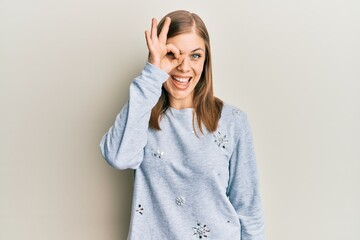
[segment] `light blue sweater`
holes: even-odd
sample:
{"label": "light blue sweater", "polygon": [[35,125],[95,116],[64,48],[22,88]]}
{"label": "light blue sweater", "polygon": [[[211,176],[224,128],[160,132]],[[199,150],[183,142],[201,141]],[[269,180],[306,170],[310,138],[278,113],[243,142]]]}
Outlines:
{"label": "light blue sweater", "polygon": [[141,74],[134,79],[130,87],[130,95],[128,103],[124,106],[116,118],[115,123],[103,137],[100,146],[102,154],[109,164],[118,169],[136,169],[135,176],[132,214],[128,240],[185,240],[202,239],[225,240],[264,240],[264,225],[258,185],[258,176],[253,146],[251,130],[245,113],[234,107],[224,104],[217,131],[213,133],[204,130],[204,135],[197,131],[198,137],[194,132],[192,121],[193,109],[189,108],[180,110],[169,108],[160,121],[161,132],[148,128],[151,110],[160,97],[162,84],[169,78],[167,73],[152,65],[147,63]]}

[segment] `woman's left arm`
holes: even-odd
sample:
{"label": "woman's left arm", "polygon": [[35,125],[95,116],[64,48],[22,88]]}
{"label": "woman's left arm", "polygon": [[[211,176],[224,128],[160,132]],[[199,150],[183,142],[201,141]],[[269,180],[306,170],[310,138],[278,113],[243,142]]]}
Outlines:
{"label": "woman's left arm", "polygon": [[238,215],[241,226],[241,240],[264,240],[264,221],[259,189],[258,178],[258,173],[255,156],[251,129],[246,114],[241,111],[238,115],[240,122],[240,133],[234,150],[230,160],[230,176],[227,194]]}

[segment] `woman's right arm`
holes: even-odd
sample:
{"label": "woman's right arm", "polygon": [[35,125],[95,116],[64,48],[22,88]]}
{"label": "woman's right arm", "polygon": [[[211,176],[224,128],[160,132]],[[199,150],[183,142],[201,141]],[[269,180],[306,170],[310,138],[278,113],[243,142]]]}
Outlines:
{"label": "woman's right arm", "polygon": [[162,85],[168,78],[168,74],[159,68],[149,63],[148,62],[139,76],[134,79],[130,86],[129,101],[125,105],[117,116],[114,124],[103,137],[100,144],[101,153],[108,163],[112,166],[119,169],[125,169],[129,168],[136,169],[142,161],[144,148],[147,141],[147,133],[151,110],[157,102],[161,94]]}
{"label": "woman's right arm", "polygon": [[[103,137],[100,144],[101,153],[108,163],[114,167],[120,169],[125,169],[130,168],[135,169],[142,163],[144,148],[147,142],[147,138],[148,126],[152,108],[155,106],[161,94],[162,85],[169,77],[168,73],[182,62],[185,56],[181,55],[179,50],[174,46],[170,44],[166,44],[167,40],[167,35],[171,21],[170,17],[166,19],[159,35],[157,33],[157,23],[156,19],[152,19],[151,32],[145,31],[146,42],[150,53],[149,60],[144,69],[139,76],[134,79],[130,87],[129,101],[123,108],[116,118],[115,123]],[[174,58],[166,57],[171,52]]]}

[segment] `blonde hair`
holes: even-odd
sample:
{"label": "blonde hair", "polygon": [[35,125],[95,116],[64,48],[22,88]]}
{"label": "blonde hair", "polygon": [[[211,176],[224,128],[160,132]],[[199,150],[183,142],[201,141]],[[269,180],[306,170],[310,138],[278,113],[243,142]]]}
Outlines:
{"label": "blonde hair", "polygon": [[[209,132],[213,132],[217,129],[223,105],[223,101],[213,95],[213,90],[212,67],[211,61],[210,40],[208,32],[204,23],[198,15],[182,10],[177,11],[171,12],[162,18],[158,25],[158,35],[162,30],[166,16],[171,18],[171,22],[168,33],[167,38],[170,38],[181,34],[195,31],[204,41],[205,45],[205,59],[202,74],[199,81],[195,87],[193,95],[193,104],[194,108],[193,125],[194,130],[196,133],[196,129],[194,126],[195,115],[200,132],[203,133],[203,124]],[[159,121],[170,105],[168,92],[162,86],[162,93],[157,103],[152,109],[149,124],[150,128],[160,130]]]}

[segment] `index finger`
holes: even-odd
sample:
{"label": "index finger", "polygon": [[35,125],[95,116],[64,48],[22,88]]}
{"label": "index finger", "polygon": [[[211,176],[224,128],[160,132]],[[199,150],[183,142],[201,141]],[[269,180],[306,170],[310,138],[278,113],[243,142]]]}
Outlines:
{"label": "index finger", "polygon": [[166,17],[163,27],[159,36],[159,41],[164,43],[165,44],[167,39],[167,35],[169,30],[170,22],[171,24],[171,19],[170,17]]}

